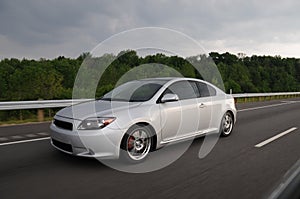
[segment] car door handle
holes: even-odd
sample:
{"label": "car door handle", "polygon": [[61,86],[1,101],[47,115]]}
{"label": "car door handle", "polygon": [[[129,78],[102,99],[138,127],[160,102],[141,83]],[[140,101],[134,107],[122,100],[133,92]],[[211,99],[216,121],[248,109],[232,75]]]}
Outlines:
{"label": "car door handle", "polygon": [[206,107],[204,103],[201,103],[199,106],[199,108],[203,108]]}

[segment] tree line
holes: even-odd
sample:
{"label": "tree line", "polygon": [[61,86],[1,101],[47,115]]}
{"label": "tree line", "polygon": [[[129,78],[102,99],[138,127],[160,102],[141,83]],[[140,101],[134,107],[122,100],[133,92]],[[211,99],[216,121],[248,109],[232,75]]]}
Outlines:
{"label": "tree line", "polygon": [[[213,60],[220,72],[227,93],[231,88],[234,93],[263,92],[300,91],[300,60],[295,58],[282,58],[279,56],[258,56],[244,57],[240,58],[234,54],[211,52],[209,57],[204,55],[190,57],[186,59],[176,56],[167,56],[163,54],[149,55],[144,57],[138,56],[135,51],[124,51],[117,55],[108,54],[101,57],[94,58],[88,53],[84,53],[77,58],[68,58],[61,56],[51,60],[47,59],[34,60],[22,59],[4,59],[0,61],[0,101],[25,100],[52,99],[65,99],[72,98],[72,91],[77,73],[81,65],[89,58],[91,63],[97,64],[110,63],[108,68],[104,71],[96,91],[96,97],[99,97],[113,88],[122,76],[127,72],[142,65],[145,66],[140,70],[136,70],[135,73],[139,78],[147,76],[151,72],[152,76],[174,76],[181,75],[186,77],[203,78],[203,74],[208,78],[210,71],[205,72],[206,68],[202,65],[210,65]],[[212,78],[204,79],[216,84],[219,84]],[[200,63],[197,71],[193,66],[196,62]],[[157,63],[157,68],[148,66],[147,64]],[[173,70],[167,70],[160,65],[169,66]],[[132,76],[133,79],[137,77]]]}

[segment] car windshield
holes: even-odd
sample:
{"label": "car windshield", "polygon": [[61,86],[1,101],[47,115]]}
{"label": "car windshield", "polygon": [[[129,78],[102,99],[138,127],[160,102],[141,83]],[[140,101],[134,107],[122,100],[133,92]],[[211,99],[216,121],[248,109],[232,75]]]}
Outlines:
{"label": "car windshield", "polygon": [[135,81],[131,81],[121,85],[117,87],[102,97],[101,100],[114,101],[136,102],[142,102],[147,101],[152,98],[155,94],[167,81],[161,80],[139,80]]}

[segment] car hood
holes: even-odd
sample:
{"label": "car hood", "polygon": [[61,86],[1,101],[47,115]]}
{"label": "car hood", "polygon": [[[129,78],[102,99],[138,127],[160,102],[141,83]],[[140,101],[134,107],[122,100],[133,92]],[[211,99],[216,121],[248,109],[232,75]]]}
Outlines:
{"label": "car hood", "polygon": [[113,116],[114,116],[114,113],[124,110],[139,106],[142,102],[129,102],[111,101],[97,100],[93,100],[95,101],[91,101],[82,103],[67,107],[57,112],[57,116],[75,119],[79,120],[83,120],[89,117]]}

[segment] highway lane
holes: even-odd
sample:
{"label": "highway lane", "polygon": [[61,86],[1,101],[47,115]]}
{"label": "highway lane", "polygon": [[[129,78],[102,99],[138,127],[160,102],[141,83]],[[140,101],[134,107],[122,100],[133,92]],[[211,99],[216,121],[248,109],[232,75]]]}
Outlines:
{"label": "highway lane", "polygon": [[[262,198],[266,196],[295,162],[300,158],[300,121],[300,99],[287,99],[298,102],[283,104],[279,101],[239,104],[238,120],[233,133],[230,137],[220,139],[210,154],[202,160],[197,157],[203,138],[196,139],[182,157],[164,169],[150,173],[140,174],[131,174],[117,171],[99,163],[97,160],[75,157],[63,154],[51,147],[48,140],[4,146],[0,146],[0,198],[123,198]],[[254,148],[255,145],[292,127],[299,127],[296,130],[260,148]],[[9,136],[22,132],[22,127],[17,132],[16,127],[0,127],[0,135],[9,132]],[[43,124],[35,129],[35,125],[28,125],[35,131],[47,132],[48,124]],[[258,109],[248,109],[272,105],[281,104],[282,105]]]}
{"label": "highway lane", "polygon": [[3,143],[11,142],[15,141],[31,139],[35,139],[44,137],[48,137],[50,133],[50,129],[49,128],[50,122],[43,122],[41,123],[26,124],[18,125],[14,125],[0,126],[0,146],[2,142]]}

